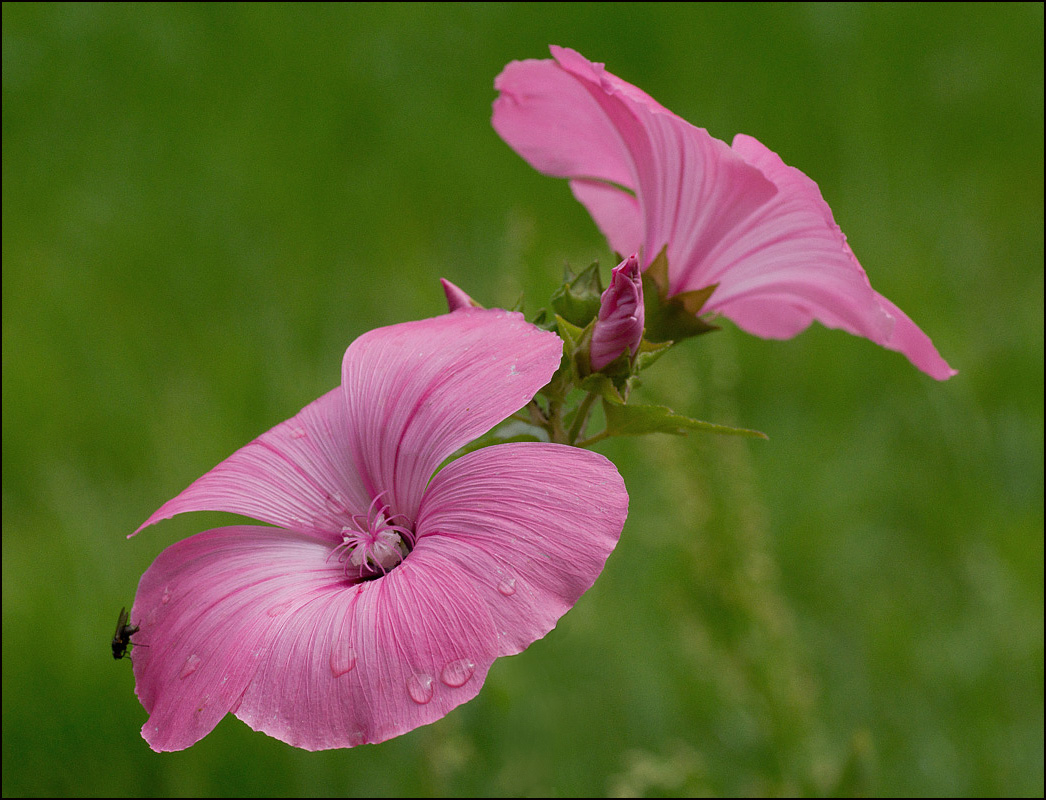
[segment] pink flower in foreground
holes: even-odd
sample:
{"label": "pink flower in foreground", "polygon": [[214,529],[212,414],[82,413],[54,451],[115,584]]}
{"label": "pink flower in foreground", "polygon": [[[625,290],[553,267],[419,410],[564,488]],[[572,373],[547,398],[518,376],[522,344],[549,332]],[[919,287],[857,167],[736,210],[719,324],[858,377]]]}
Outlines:
{"label": "pink flower in foreground", "polygon": [[593,329],[590,351],[591,368],[597,372],[612,362],[627,350],[634,357],[642,340],[645,316],[641,275],[637,254],[633,254],[612,270],[611,283],[601,296],[601,303],[597,321]]}
{"label": "pink flower in foreground", "polygon": [[209,509],[251,516],[277,527],[238,525],[209,530],[174,544],[163,552],[141,578],[131,617],[140,627],[133,659],[137,694],[150,715],[142,734],[155,751],[183,750],[207,734],[230,711],[254,729],[309,751],[385,740],[437,719],[477,694],[495,657],[518,653],[549,631],[596,579],[620,534],[627,512],[627,494],[617,470],[599,454],[556,444],[516,443],[477,449],[436,470],[451,453],[526,404],[557,369],[562,355],[561,339],[524,322],[520,313],[469,308],[449,315],[372,330],[355,341],[344,355],[341,385],[227,458],[154,513],[142,527],[185,511]]}
{"label": "pink flower in foreground", "polygon": [[722,314],[750,333],[767,338],[791,338],[816,319],[905,354],[914,365],[938,380],[956,373],[941,357],[928,337],[895,305],[873,290],[814,182],[750,136],[737,134],[731,147],[667,110],[645,93],[571,50],[552,46],[553,60],[512,61],[494,82],[500,94],[494,104],[493,124],[498,133],[535,168],[553,176],[569,178],[573,194],[585,205],[617,253],[639,252],[645,270],[666,246],[669,274],[668,296],[715,287],[702,311]]}

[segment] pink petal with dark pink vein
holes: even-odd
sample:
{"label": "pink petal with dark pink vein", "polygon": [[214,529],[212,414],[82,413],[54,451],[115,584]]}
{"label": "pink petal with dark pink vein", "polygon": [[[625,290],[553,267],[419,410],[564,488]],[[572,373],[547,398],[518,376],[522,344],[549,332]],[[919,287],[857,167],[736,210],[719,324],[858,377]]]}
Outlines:
{"label": "pink petal with dark pink vein", "polygon": [[276,426],[230,456],[156,511],[135,531],[180,513],[202,510],[228,511],[328,539],[341,528],[347,511],[364,512],[371,501],[345,448],[347,418],[341,389],[334,389],[310,404],[295,416]]}
{"label": "pink petal with dark pink vein", "polygon": [[294,616],[269,644],[235,714],[249,726],[302,749],[317,750],[380,742],[437,720],[478,693],[497,654],[497,636],[489,609],[469,580],[461,580],[460,569],[435,548],[420,546],[400,565],[382,578],[348,587],[331,586],[293,609]]}
{"label": "pink petal with dark pink vein", "polygon": [[366,487],[373,494],[385,490],[394,509],[413,518],[426,483],[441,462],[460,447],[485,432],[531,400],[559,366],[563,343],[556,335],[527,324],[521,314],[497,309],[462,309],[448,315],[374,330],[358,338],[344,354],[342,387],[349,416],[347,445]]}
{"label": "pink petal with dark pink vein", "polygon": [[618,471],[605,457],[591,452],[556,444],[520,443],[492,446],[464,455],[437,473],[425,495],[418,517],[419,545],[433,546],[459,566],[463,578],[485,597],[501,637],[499,655],[517,653],[552,629],[558,620],[594,582],[617,541],[627,514],[628,496]]}
{"label": "pink petal with dark pink vein", "polygon": [[140,629],[133,656],[137,695],[150,716],[141,733],[155,751],[183,750],[208,734],[227,712],[233,710],[258,669],[260,659],[284,622],[280,617],[341,577],[338,565],[324,562],[331,548],[316,540],[280,529],[255,526],[236,526],[207,531],[176,543],[162,552],[141,578],[130,618]]}

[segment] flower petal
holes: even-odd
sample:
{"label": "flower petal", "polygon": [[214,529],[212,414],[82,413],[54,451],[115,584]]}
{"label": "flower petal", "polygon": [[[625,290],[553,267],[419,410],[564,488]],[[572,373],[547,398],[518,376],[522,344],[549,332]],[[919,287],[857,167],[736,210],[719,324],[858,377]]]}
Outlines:
{"label": "flower petal", "polygon": [[182,750],[206,735],[229,710],[251,727],[300,748],[315,750],[379,742],[435,720],[477,694],[497,653],[497,636],[489,610],[459,566],[442,555],[436,541],[418,548],[385,577],[355,585],[346,580],[328,546],[281,529],[240,526],[207,531],[170,546],[142,577],[131,618],[141,627],[134,640],[147,646],[133,651],[138,696],[150,715],[142,734],[156,751]]}
{"label": "flower petal", "polygon": [[497,634],[489,611],[464,572],[431,543],[417,548],[399,565],[383,577],[347,588],[332,584],[315,590],[288,610],[288,624],[272,637],[235,714],[251,727],[302,749],[319,750],[384,741],[436,720],[477,694],[497,653]]}
{"label": "flower petal", "polygon": [[514,655],[549,632],[560,618],[596,580],[620,536],[627,513],[628,497],[622,478],[612,464],[600,454],[556,444],[518,443],[492,446],[464,455],[438,472],[424,496],[417,523],[418,548],[432,546],[456,564],[487,603],[500,636],[499,655]]}
{"label": "flower petal", "polygon": [[616,130],[608,125],[603,113],[593,101],[584,87],[555,63],[547,60],[512,61],[495,80],[495,89],[500,93],[493,105],[492,123],[496,131],[534,167],[544,173],[559,177],[580,177],[633,187],[631,160]]}
{"label": "flower petal", "polygon": [[635,253],[639,251],[644,242],[644,228],[642,211],[638,201],[633,194],[614,185],[595,181],[576,179],[569,183],[575,198],[587,208],[600,230],[607,239],[612,249],[618,254]]}
{"label": "flower petal", "polygon": [[424,488],[440,463],[451,453],[525,405],[551,377],[562,359],[562,340],[525,322],[520,313],[470,308],[439,317],[372,330],[355,341],[344,355],[342,384],[348,416],[348,449],[369,493],[387,492],[386,501],[394,511],[414,519]]}
{"label": "flower petal", "polygon": [[234,526],[207,531],[175,543],[160,554],[141,578],[130,618],[138,628],[133,656],[137,695],[150,716],[141,733],[155,751],[184,750],[211,731],[227,712],[234,709],[253,677],[268,643],[282,625],[288,601],[304,602],[320,587],[336,583],[340,565],[324,563],[332,548],[311,538],[272,527]]}
{"label": "flower petal", "polygon": [[147,526],[180,513],[199,510],[225,511],[244,515],[290,529],[329,539],[352,513],[365,513],[371,501],[345,448],[348,421],[341,389],[334,389],[311,403],[295,416],[273,428],[234,453],[152,514],[135,533]]}
{"label": "flower petal", "polygon": [[730,282],[724,280],[706,308],[717,310],[750,332],[773,339],[793,335],[783,328],[780,334],[765,322],[768,303],[792,312],[788,321],[800,330],[814,318],[829,327],[842,329],[905,355],[916,367],[940,381],[957,374],[939,354],[929,338],[893,303],[873,290],[815,182],[799,170],[784,164],[780,157],[753,138],[739,133],[733,141],[733,150],[763,172],[780,190],[752,219],[748,232],[740,231],[737,240],[744,240],[747,253],[732,256],[735,265],[717,268],[730,270]]}

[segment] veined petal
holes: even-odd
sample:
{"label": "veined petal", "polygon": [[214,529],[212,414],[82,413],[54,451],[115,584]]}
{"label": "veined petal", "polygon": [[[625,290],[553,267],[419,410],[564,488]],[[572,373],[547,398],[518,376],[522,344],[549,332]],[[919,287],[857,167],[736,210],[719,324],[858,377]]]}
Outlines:
{"label": "veined petal", "polygon": [[134,666],[139,698],[150,715],[142,734],[156,751],[182,750],[204,737],[229,710],[253,728],[300,748],[315,750],[379,742],[435,720],[477,694],[497,653],[497,636],[489,610],[462,570],[431,544],[419,548],[386,576],[365,583],[350,584],[324,544],[280,529],[239,526],[208,531],[177,543],[163,552],[142,578],[131,618],[141,627],[135,637]]}
{"label": "veined petal", "polygon": [[717,310],[750,332],[780,339],[774,332],[763,333],[764,307],[736,302],[765,298],[792,312],[792,319],[797,326],[813,317],[828,327],[839,328],[906,355],[915,366],[940,381],[957,374],[939,354],[929,338],[893,303],[873,290],[815,182],[799,170],[784,164],[780,157],[753,138],[739,133],[733,141],[733,150],[763,172],[780,189],[777,195],[753,217],[750,227],[735,238],[744,246],[725,257],[718,269],[731,274],[730,282],[723,281],[706,308]]}
{"label": "veined petal", "polygon": [[418,549],[430,546],[455,563],[486,602],[500,636],[499,655],[516,654],[550,631],[559,619],[596,580],[620,536],[627,513],[628,497],[622,478],[612,464],[600,454],[556,444],[516,443],[491,446],[460,457],[438,473],[425,493],[417,523]]}
{"label": "veined petal", "polygon": [[643,246],[645,233],[642,212],[638,201],[634,194],[611,184],[588,180],[575,179],[570,181],[570,186],[575,198],[587,208],[600,230],[607,239],[612,249],[618,254],[635,253]]}
{"label": "veined petal", "polygon": [[342,385],[348,417],[348,447],[368,493],[388,492],[386,500],[394,511],[413,519],[426,484],[440,463],[457,449],[524,406],[551,377],[561,361],[562,342],[556,335],[526,323],[520,313],[471,308],[434,318],[376,329],[358,338],[344,356]]}
{"label": "veined petal", "polygon": [[332,549],[318,540],[275,528],[252,526],[235,526],[211,530],[179,541],[162,552],[141,578],[130,618],[138,628],[133,656],[137,695],[150,716],[141,733],[155,751],[185,749],[210,732],[226,713],[235,709],[273,639],[285,624],[284,614],[317,595],[344,584],[338,564],[324,561]]}
{"label": "veined petal", "polygon": [[341,390],[336,388],[306,406],[298,414],[274,427],[234,453],[152,514],[138,530],[179,513],[201,510],[228,511],[328,539],[340,529],[349,514],[366,512],[372,498],[366,492],[345,446],[348,422]]}
{"label": "veined petal", "polygon": [[334,585],[318,588],[288,610],[287,624],[273,634],[235,713],[248,726],[305,750],[339,748],[383,741],[437,720],[478,693],[497,654],[497,636],[491,614],[467,574],[435,546],[420,544],[402,563],[383,577],[347,588]]}
{"label": "veined petal", "polygon": [[541,172],[558,177],[581,177],[634,187],[630,157],[620,137],[581,84],[552,61],[544,60],[511,61],[495,80],[495,89],[500,93],[493,105],[492,124],[496,131],[533,166]]}

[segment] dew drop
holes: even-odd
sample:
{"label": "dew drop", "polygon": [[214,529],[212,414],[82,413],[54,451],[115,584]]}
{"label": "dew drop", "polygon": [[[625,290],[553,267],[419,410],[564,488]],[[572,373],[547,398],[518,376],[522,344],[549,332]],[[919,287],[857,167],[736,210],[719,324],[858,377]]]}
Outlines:
{"label": "dew drop", "polygon": [[296,439],[301,439],[306,437],[307,435],[306,431],[302,428],[297,427],[293,427],[290,431],[291,438]]}
{"label": "dew drop", "polygon": [[330,654],[329,663],[331,671],[334,677],[339,677],[351,671],[356,666],[356,653],[353,648],[346,646],[342,646],[337,642],[332,645]]}
{"label": "dew drop", "polygon": [[169,603],[171,596],[169,587],[165,587],[164,591],[161,598],[161,603],[165,605]]}
{"label": "dew drop", "polygon": [[434,690],[433,685],[433,677],[426,674],[414,674],[407,680],[407,690],[412,700],[421,705],[427,704],[432,699]]}
{"label": "dew drop", "polygon": [[348,736],[348,743],[350,747],[353,747],[366,744],[366,735],[363,730],[351,732]]}
{"label": "dew drop", "polygon": [[504,597],[512,596],[516,591],[516,579],[513,577],[507,577],[498,582],[497,589]]}
{"label": "dew drop", "polygon": [[441,674],[441,681],[449,687],[456,688],[464,685],[473,676],[475,669],[475,664],[471,659],[463,658],[448,663],[444,668]]}
{"label": "dew drop", "polygon": [[184,679],[195,672],[201,663],[201,658],[195,654],[191,654],[186,660],[182,667],[179,677]]}

